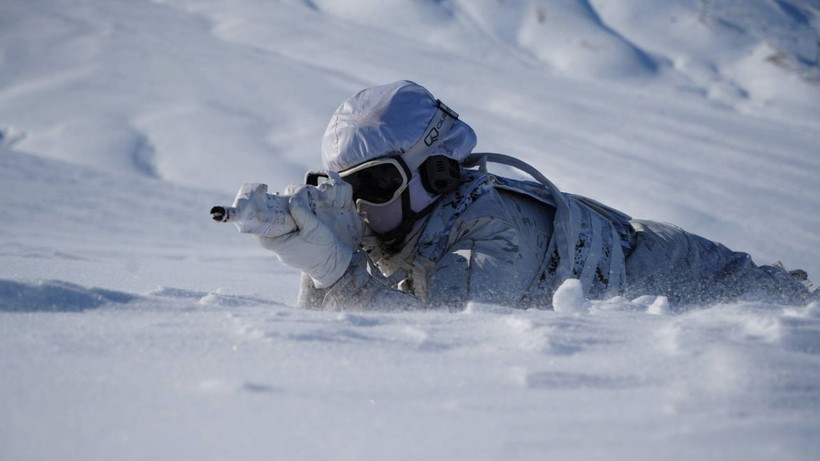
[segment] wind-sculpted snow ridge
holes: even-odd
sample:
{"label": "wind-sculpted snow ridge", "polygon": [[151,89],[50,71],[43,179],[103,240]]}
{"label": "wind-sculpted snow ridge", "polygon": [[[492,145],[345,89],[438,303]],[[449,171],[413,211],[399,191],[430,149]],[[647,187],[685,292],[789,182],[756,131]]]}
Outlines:
{"label": "wind-sculpted snow ridge", "polygon": [[790,0],[739,2],[732,0],[705,0],[698,2],[669,1],[662,4],[646,0],[629,0],[616,6],[610,2],[594,1],[603,20],[649,54],[655,56],[663,56],[669,67],[685,78],[682,87],[689,87],[720,103],[749,110],[779,101],[788,105],[798,105],[807,94],[817,94],[820,75],[820,4],[811,0]]}
{"label": "wind-sculpted snow ridge", "polygon": [[178,301],[200,308],[211,307],[223,307],[276,306],[282,303],[257,297],[232,294],[223,289],[218,289],[212,292],[204,292],[164,287],[157,288],[144,295],[84,286],[58,280],[48,280],[36,282],[23,282],[12,280],[0,279],[0,312],[76,312],[105,307],[123,307],[127,305],[138,307],[173,304]]}
{"label": "wind-sculpted snow ridge", "polygon": [[78,312],[99,307],[108,304],[123,304],[135,300],[136,296],[126,293],[96,288],[84,288],[78,285],[59,281],[44,281],[37,283],[24,283],[11,280],[0,279],[0,312]]}
{"label": "wind-sculpted snow ridge", "polygon": [[[529,1],[501,2],[495,0],[432,2],[412,2],[369,0],[342,3],[318,0],[309,2],[290,2],[288,7],[309,22],[319,21],[326,15],[358,28],[395,36],[463,57],[478,59],[504,54],[531,66],[535,60],[546,64],[549,71],[584,79],[629,80],[636,79],[643,84],[653,79],[670,79],[684,90],[699,92],[722,104],[752,108],[766,106],[775,101],[801,106],[801,95],[819,92],[807,88],[820,82],[820,20],[820,6],[809,0],[797,0],[738,2],[733,0],[671,1],[662,4],[646,0],[632,0],[616,3],[591,0],[552,2]],[[279,33],[263,25],[277,20],[274,7],[259,10],[244,2],[240,8],[228,8],[183,0],[173,0],[166,3],[203,15],[213,22],[215,34],[227,40],[267,48],[281,39]],[[312,54],[303,44],[277,51],[300,61]],[[355,50],[330,44],[334,60],[323,64],[336,71],[346,72],[332,62]],[[415,52],[402,45],[395,53],[404,56]],[[374,65],[365,59],[357,65],[368,67]],[[333,24],[333,29],[345,29],[346,24]]]}

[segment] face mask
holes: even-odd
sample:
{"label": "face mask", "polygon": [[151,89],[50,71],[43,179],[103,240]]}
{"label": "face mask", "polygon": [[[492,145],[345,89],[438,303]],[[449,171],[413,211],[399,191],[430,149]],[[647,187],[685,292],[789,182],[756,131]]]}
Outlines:
{"label": "face mask", "polygon": [[403,215],[402,210],[402,201],[397,199],[384,206],[375,206],[364,204],[357,205],[360,211],[365,212],[365,223],[375,232],[379,234],[384,234],[395,229],[401,224]]}

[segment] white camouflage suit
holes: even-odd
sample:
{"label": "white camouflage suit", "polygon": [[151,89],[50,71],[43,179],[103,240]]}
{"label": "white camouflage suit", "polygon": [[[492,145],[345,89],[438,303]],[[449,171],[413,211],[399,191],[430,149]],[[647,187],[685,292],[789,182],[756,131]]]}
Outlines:
{"label": "white camouflage suit", "polygon": [[[416,182],[409,181],[415,211],[426,207],[428,212],[418,220],[396,250],[386,251],[378,233],[365,239],[362,249],[355,252],[342,276],[330,286],[318,289],[311,276],[303,275],[299,299],[300,306],[328,310],[405,310],[435,308],[463,309],[469,301],[520,307],[551,308],[552,293],[568,278],[580,278],[587,298],[594,299],[623,295],[630,299],[643,295],[665,295],[673,305],[699,304],[746,298],[765,298],[787,303],[805,303],[817,296],[782,268],[754,265],[746,253],[739,253],[671,225],[648,221],[638,221],[589,199],[559,192],[553,185],[511,180],[480,171],[464,169],[461,184],[455,191],[439,196],[427,196]],[[341,105],[332,118],[322,142],[324,167],[339,172],[372,159],[415,150],[437,115],[437,101],[421,86],[405,81],[364,90]],[[443,154],[462,163],[477,143],[473,130],[460,120],[456,120],[423,155]]]}
{"label": "white camouflage suit", "polygon": [[[405,247],[397,254],[383,255],[377,247],[369,247],[370,256],[379,270],[369,265],[365,250],[356,254],[344,276],[330,288],[317,290],[309,277],[303,275],[299,301],[301,307],[331,310],[405,310],[439,308],[460,310],[470,301],[520,307],[551,308],[552,295],[563,280],[549,273],[547,249],[554,227],[554,210],[528,196],[503,190],[493,190],[476,201],[454,220],[446,241],[446,251],[436,260],[427,260],[418,244],[425,231],[435,234],[435,230],[424,227],[407,240]],[[676,307],[743,299],[802,304],[816,299],[800,281],[780,267],[755,265],[748,254],[738,252],[669,224],[650,221],[631,220],[633,233],[627,255],[623,260],[624,282],[613,290],[590,294],[589,284],[584,284],[586,296],[591,299],[620,295],[633,299],[643,295],[664,295]],[[432,221],[425,226],[440,226]]]}

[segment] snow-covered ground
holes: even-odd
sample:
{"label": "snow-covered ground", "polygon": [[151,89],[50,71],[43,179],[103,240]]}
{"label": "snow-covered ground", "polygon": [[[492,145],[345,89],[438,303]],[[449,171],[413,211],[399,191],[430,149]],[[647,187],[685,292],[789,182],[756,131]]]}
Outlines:
{"label": "snow-covered ground", "polygon": [[535,165],[562,189],[599,199],[636,217],[668,221],[751,254],[759,264],[778,260],[820,279],[820,2],[814,0],[564,0],[560,1],[440,0],[233,0],[2,0],[0,9],[0,461],[146,459],[818,459],[820,452],[820,305],[730,304],[672,313],[661,298],[585,302],[568,285],[562,289],[554,312],[474,305],[464,313],[338,314],[295,309],[298,274],[231,227],[211,223],[210,205],[230,202],[242,182],[263,182],[279,190],[319,164],[319,141],[330,115],[341,101],[364,87],[406,78],[425,85],[477,130],[480,150],[513,154]]}

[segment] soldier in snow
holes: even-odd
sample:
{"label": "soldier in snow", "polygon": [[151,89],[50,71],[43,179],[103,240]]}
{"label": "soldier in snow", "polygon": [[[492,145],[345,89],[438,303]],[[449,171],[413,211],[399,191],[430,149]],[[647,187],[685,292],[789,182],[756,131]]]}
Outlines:
{"label": "soldier in snow", "polygon": [[[334,113],[323,138],[322,154],[327,180],[318,186],[324,193],[316,194],[316,184],[288,188],[290,213],[298,229],[285,235],[274,236],[252,230],[259,226],[247,226],[264,247],[276,253],[282,261],[303,271],[299,303],[307,308],[361,310],[391,310],[437,308],[461,309],[470,301],[518,307],[550,308],[554,292],[567,279],[580,279],[586,298],[599,299],[622,295],[630,299],[643,295],[664,295],[676,306],[744,299],[764,299],[775,302],[804,304],[816,298],[802,272],[789,273],[780,267],[755,265],[749,256],[665,223],[637,220],[590,199],[560,192],[549,180],[528,165],[513,158],[494,154],[472,154],[477,135],[458,115],[414,82],[401,81],[366,89],[344,102]],[[333,226],[316,209],[355,207],[364,222],[363,233],[357,223]],[[490,174],[485,162],[498,161],[526,171],[538,181],[516,180]],[[253,208],[261,202],[241,191],[235,203],[239,219],[260,218]],[[336,213],[337,220],[351,214]],[[317,207],[316,200],[329,202]]]}

